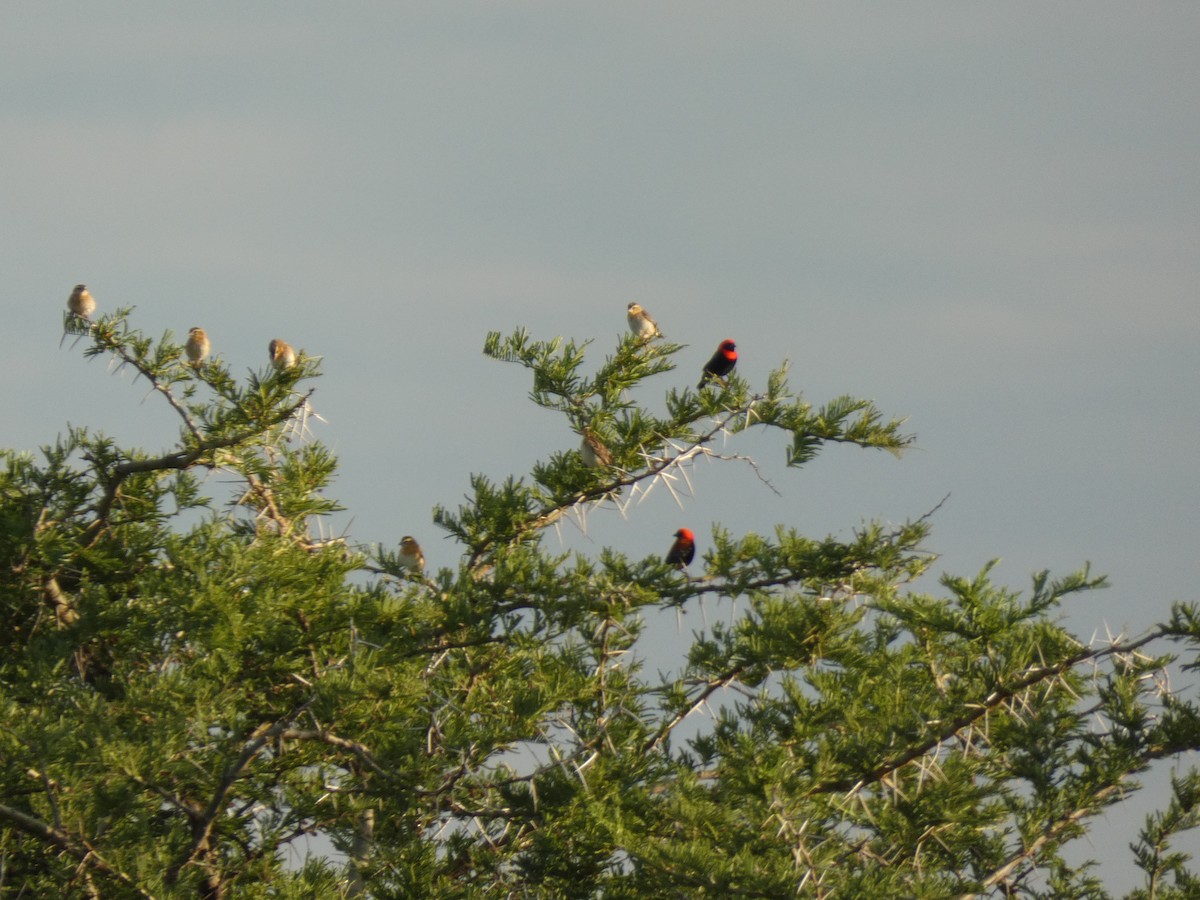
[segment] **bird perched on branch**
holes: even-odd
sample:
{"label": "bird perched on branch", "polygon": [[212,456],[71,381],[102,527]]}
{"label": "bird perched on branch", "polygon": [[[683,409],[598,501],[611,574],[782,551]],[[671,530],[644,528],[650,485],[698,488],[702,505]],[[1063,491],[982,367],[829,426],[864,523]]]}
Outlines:
{"label": "bird perched on branch", "polygon": [[296,352],[290,344],[280,339],[273,339],[269,344],[268,350],[271,362],[276,370],[283,370],[292,367],[296,361]]}
{"label": "bird perched on branch", "polygon": [[84,319],[89,319],[96,307],[96,302],[84,284],[77,284],[70,295],[67,304],[71,313]]}
{"label": "bird perched on branch", "polygon": [[582,439],[580,447],[580,453],[585,465],[592,468],[607,467],[612,464],[612,456],[611,452],[589,427],[585,426],[582,431]]}
{"label": "bird perched on branch", "polygon": [[694,534],[688,528],[681,528],[673,534],[676,539],[670,548],[665,558],[666,564],[675,565],[683,569],[693,561],[695,554]]}
{"label": "bird perched on branch", "polygon": [[423,572],[425,561],[421,547],[412,536],[404,535],[401,540],[398,558],[400,565],[409,571],[419,574]]}
{"label": "bird perched on branch", "polygon": [[646,340],[663,336],[655,321],[644,308],[635,302],[630,302],[627,308],[627,318],[630,330],[637,337],[642,340]]}
{"label": "bird perched on branch", "polygon": [[711,380],[716,380],[724,386],[724,377],[733,371],[738,359],[735,342],[729,339],[722,341],[710,359],[705,365],[697,388],[702,389]]}
{"label": "bird perched on branch", "polygon": [[191,365],[196,368],[207,358],[211,349],[211,343],[204,329],[197,327],[191,327],[188,332],[189,336],[185,346],[185,351]]}

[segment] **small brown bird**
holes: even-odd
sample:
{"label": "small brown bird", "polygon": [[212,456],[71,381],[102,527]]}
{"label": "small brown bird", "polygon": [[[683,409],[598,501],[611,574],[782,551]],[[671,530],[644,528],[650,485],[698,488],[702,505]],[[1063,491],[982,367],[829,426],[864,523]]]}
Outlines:
{"label": "small brown bird", "polygon": [[697,389],[702,389],[711,380],[716,380],[724,385],[724,377],[733,371],[738,359],[735,342],[729,339],[722,341],[710,359],[705,365]]}
{"label": "small brown bird", "polygon": [[693,561],[695,554],[694,534],[688,528],[681,528],[673,534],[676,539],[670,548],[665,558],[666,563],[678,566],[681,570]]}
{"label": "small brown bird", "polygon": [[75,315],[88,320],[91,314],[95,311],[96,303],[84,284],[77,284],[70,295],[67,304],[70,311]]}
{"label": "small brown bird", "polygon": [[580,453],[585,465],[592,468],[607,467],[612,464],[612,455],[610,451],[591,429],[585,426],[582,431],[582,439],[580,447]]}
{"label": "small brown bird", "polygon": [[402,537],[398,559],[402,567],[410,571],[415,571],[418,575],[424,570],[425,560],[421,547],[412,536],[407,535]]}
{"label": "small brown bird", "polygon": [[630,302],[627,309],[627,318],[630,330],[637,337],[642,340],[646,340],[663,336],[655,321],[644,308],[635,302]]}
{"label": "small brown bird", "polygon": [[273,339],[269,344],[268,350],[271,362],[275,369],[282,370],[292,367],[296,362],[296,352],[290,344],[280,339]]}
{"label": "small brown bird", "polygon": [[211,348],[211,343],[204,329],[197,327],[191,327],[188,333],[188,339],[185,346],[185,352],[192,367],[199,367],[209,355]]}

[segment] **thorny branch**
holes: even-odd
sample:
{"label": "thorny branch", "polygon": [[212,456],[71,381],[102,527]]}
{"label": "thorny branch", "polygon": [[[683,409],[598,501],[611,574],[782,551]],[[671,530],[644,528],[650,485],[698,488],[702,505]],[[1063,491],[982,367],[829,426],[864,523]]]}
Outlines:
{"label": "thorny branch", "polygon": [[84,532],[83,543],[90,544],[103,529],[124,481],[134,474],[159,471],[184,470],[200,462],[207,454],[238,445],[275,426],[288,421],[309,407],[308,402],[314,391],[308,391],[295,402],[263,421],[223,438],[206,438],[199,424],[172,391],[170,383],[164,380],[138,356],[131,352],[115,332],[115,325],[128,310],[119,310],[114,319],[81,323],[73,319],[65,322],[65,330],[90,335],[94,343],[93,355],[107,350],[119,360],[118,368],[128,365],[150,383],[153,390],[161,394],[180,417],[195,442],[193,447],[151,459],[129,460],[117,464],[109,471],[100,473],[105,492],[95,507],[96,517]]}
{"label": "thorny branch", "polygon": [[[172,393],[169,386],[161,381],[150,368],[135,356],[129,353],[125,345],[118,340],[112,332],[100,326],[104,323],[88,323],[87,329],[99,349],[111,351],[120,359],[120,366],[128,365],[132,367],[152,385],[153,390],[160,392],[166,399],[169,404],[179,415],[197,442],[203,442],[203,437],[198,425],[186,409]],[[118,310],[117,319],[122,314]]]}
{"label": "thorny branch", "polygon": [[510,543],[518,541],[526,534],[550,526],[575,509],[592,502],[601,502],[613,496],[625,487],[639,486],[648,481],[652,483],[662,478],[670,478],[672,470],[681,469],[697,455],[714,456],[704,445],[726,430],[734,420],[746,414],[761,397],[753,397],[745,409],[732,410],[722,419],[716,421],[712,428],[695,438],[684,448],[674,453],[659,457],[643,454],[647,462],[646,469],[633,473],[622,473],[620,477],[572,494],[563,500],[544,507],[513,527],[507,536],[498,535],[484,540],[474,546],[468,562],[468,569],[475,569],[489,549],[502,541]]}
{"label": "thorny branch", "polygon": [[107,523],[109,515],[123,484],[130,476],[147,472],[185,470],[198,463],[208,454],[242,444],[266,430],[288,420],[305,405],[313,392],[310,390],[294,403],[262,422],[231,435],[220,438],[201,439],[195,448],[182,450],[151,459],[131,460],[116,464],[110,472],[101,474],[105,487],[104,494],[96,505],[96,517],[83,533],[82,542],[88,546],[98,537]]}
{"label": "thorny branch", "polygon": [[[983,882],[985,888],[990,889],[995,887],[1005,880],[1022,862],[1033,859],[1047,844],[1055,840],[1072,825],[1085,818],[1096,813],[1109,797],[1121,790],[1121,783],[1109,785],[1091,794],[1089,804],[1073,810],[1047,826],[1041,835],[1025,847],[1015,853],[1001,866],[990,874]],[[956,900],[968,900],[979,894],[962,894]]]}
{"label": "thorny branch", "polygon": [[1011,684],[996,689],[984,700],[971,706],[964,714],[950,721],[926,740],[913,745],[901,753],[867,772],[855,777],[828,780],[816,783],[809,789],[808,794],[836,792],[857,792],[867,785],[881,781],[909,763],[930,753],[997,708],[1016,698],[1023,692],[1045,680],[1057,677],[1083,663],[1098,661],[1110,656],[1129,653],[1168,634],[1167,629],[1156,629],[1139,639],[1125,644],[1114,644],[1095,650],[1084,650],[1052,666],[1040,666],[1029,669]]}

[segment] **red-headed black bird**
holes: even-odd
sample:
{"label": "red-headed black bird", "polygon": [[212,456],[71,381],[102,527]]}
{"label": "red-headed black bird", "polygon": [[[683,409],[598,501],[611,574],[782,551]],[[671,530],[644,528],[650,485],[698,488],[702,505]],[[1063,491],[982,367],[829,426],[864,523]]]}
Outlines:
{"label": "red-headed black bird", "polygon": [[673,534],[676,539],[670,548],[665,559],[666,563],[677,566],[682,569],[693,561],[695,554],[694,534],[688,528],[681,528]]}
{"label": "red-headed black bird", "polygon": [[736,346],[732,338],[722,341],[713,355],[704,367],[697,389],[703,389],[707,382],[713,379],[723,382],[723,378],[733,370],[737,362],[738,356],[736,352]]}

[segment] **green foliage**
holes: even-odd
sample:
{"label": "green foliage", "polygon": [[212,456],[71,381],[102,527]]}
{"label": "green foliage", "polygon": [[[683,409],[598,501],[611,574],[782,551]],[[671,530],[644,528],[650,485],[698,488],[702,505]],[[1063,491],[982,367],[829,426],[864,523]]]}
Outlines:
{"label": "green foliage", "polygon": [[[1200,611],[1187,605],[1140,638],[1087,646],[1053,619],[1064,596],[1105,586],[1086,570],[1058,579],[1039,573],[1026,596],[994,585],[987,567],[974,578],[943,577],[939,596],[914,589],[931,564],[928,516],[890,527],[868,522],[844,538],[804,536],[783,525],[767,536],[716,527],[697,574],[606,548],[593,555],[546,549],[542,537],[560,519],[621,507],[628,516],[650,488],[671,490],[698,458],[746,461],[714,451],[715,439],[758,427],[779,432],[788,465],[799,467],[833,444],[902,452],[914,440],[868,401],[842,397],[816,407],[790,392],[782,366],[759,394],[737,375],[702,390],[668,390],[657,415],[630,398],[671,371],[678,345],[625,337],[593,375],[583,374],[585,344],[489,334],[484,353],[531,370],[531,400],[604,443],[612,461],[589,467],[576,450],[552,454],[525,478],[472,479],[468,501],[432,517],[462,547],[459,565],[429,574],[405,571],[391,539],[371,551],[318,537],[336,503],[324,495],[337,463],[306,431],[316,359],[237,380],[219,360],[192,368],[169,333],[155,342],[136,332],[125,309],[93,323],[67,318],[64,329],[87,340],[84,353],[133,369],[181,423],[174,446],[156,456],[75,427],[36,455],[0,453],[0,896],[231,897],[445,896],[670,897],[1106,896],[1089,866],[1068,866],[1062,851],[1100,813],[1136,789],[1135,777],[1157,760],[1200,747],[1200,710],[1159,683],[1172,641],[1199,659]],[[1147,877],[1136,897],[1195,896],[1197,881],[1170,840],[1195,825],[1200,775],[1179,776],[1166,810],[1149,818],[1132,855]],[[710,598],[737,613],[697,632],[683,657],[667,661],[644,641],[648,619],[663,612],[685,615]],[[209,470],[234,487],[224,500],[205,494]]]}
{"label": "green foliage", "polygon": [[1147,875],[1147,889],[1133,893],[1134,898],[1158,898],[1165,900],[1198,896],[1200,892],[1200,881],[1187,867],[1190,855],[1170,849],[1170,840],[1179,833],[1196,828],[1200,823],[1200,773],[1192,771],[1181,778],[1172,778],[1173,795],[1165,811],[1148,816],[1138,842],[1131,846],[1136,863]]}

